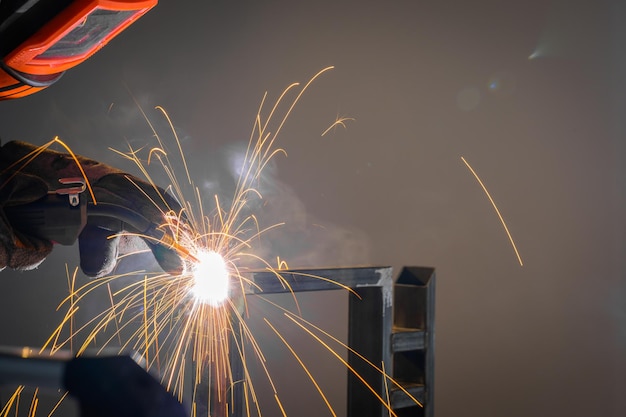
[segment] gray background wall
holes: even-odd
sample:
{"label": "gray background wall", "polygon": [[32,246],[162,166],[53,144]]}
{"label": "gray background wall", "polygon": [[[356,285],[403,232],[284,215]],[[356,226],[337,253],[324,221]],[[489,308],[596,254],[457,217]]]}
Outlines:
{"label": "gray background wall", "polygon": [[[108,148],[145,143],[151,135],[126,89],[147,109],[160,104],[167,109],[181,135],[195,181],[224,193],[232,185],[223,173],[232,152],[246,143],[260,99],[266,90],[274,98],[292,81],[304,81],[327,64],[337,67],[313,85],[287,123],[279,143],[290,154],[270,167],[266,191],[274,205],[265,220],[286,219],[289,225],[273,239],[274,251],[285,254],[291,266],[424,265],[437,267],[436,411],[438,416],[623,416],[626,412],[626,298],[624,252],[625,164],[624,132],[626,48],[625,7],[618,1],[444,1],[338,2],[164,1],[85,64],[68,72],[56,85],[35,96],[0,104],[0,134],[4,141],[18,139],[41,144],[58,135],[80,153],[125,167]],[[52,312],[66,291],[64,264],[77,265],[77,248],[60,248],[35,272],[2,271],[0,278],[0,344],[40,345],[58,322]],[[471,163],[492,193],[520,250],[525,265],[521,267],[488,200],[459,157],[463,156]],[[342,311],[335,295],[310,301],[312,319],[333,327]],[[285,397],[313,398],[305,381],[284,384]],[[339,115],[356,119],[322,138],[320,134]]]}

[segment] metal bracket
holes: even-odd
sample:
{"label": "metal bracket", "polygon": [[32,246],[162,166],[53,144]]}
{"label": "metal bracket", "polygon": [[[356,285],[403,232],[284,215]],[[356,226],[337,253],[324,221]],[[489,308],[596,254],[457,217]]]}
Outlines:
{"label": "metal bracket", "polygon": [[58,190],[49,191],[49,194],[64,195],[68,195],[70,206],[75,207],[80,204],[80,200],[79,195],[86,190],[86,183],[84,179],[80,177],[71,177],[69,178],[60,178],[58,183],[65,185],[70,185],[70,187],[56,189]]}

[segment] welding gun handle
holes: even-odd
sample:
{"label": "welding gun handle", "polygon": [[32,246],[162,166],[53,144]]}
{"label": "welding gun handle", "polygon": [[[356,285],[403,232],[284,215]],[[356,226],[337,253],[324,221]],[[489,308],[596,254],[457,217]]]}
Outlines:
{"label": "welding gun handle", "polygon": [[128,208],[119,205],[107,203],[86,203],[82,197],[78,206],[70,206],[67,196],[51,194],[28,204],[4,207],[5,214],[13,227],[23,233],[64,245],[73,245],[86,224],[88,218],[98,218],[98,223],[104,228],[114,232],[128,231],[144,235],[158,240],[163,236],[163,232],[158,232],[158,226],[140,214]]}
{"label": "welding gun handle", "polygon": [[79,205],[71,206],[66,195],[49,194],[43,198],[27,204],[11,206],[5,206],[3,209],[9,222],[14,229],[25,234],[63,245],[73,245],[86,224],[87,218],[86,204],[81,196]]}
{"label": "welding gun handle", "polygon": [[89,218],[99,218],[98,224],[109,225],[109,229],[113,231],[127,231],[132,233],[136,233],[148,238],[152,238],[156,241],[160,240],[165,233],[158,229],[158,225],[148,219],[139,213],[126,207],[110,203],[99,203],[95,204],[90,201],[87,205],[87,214]]}

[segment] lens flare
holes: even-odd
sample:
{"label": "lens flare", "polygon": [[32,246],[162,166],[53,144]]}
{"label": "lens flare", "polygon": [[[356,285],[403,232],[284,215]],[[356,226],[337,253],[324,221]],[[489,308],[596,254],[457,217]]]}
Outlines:
{"label": "lens flare", "polygon": [[191,289],[192,294],[198,302],[205,303],[214,306],[219,306],[229,297],[229,272],[225,260],[219,253],[212,251],[201,251],[194,256],[198,259],[194,264],[192,272],[193,278],[193,285]]}

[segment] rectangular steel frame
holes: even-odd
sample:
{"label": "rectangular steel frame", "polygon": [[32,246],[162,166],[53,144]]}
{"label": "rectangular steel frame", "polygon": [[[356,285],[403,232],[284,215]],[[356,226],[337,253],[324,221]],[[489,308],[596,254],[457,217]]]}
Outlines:
{"label": "rectangular steel frame", "polygon": [[[433,395],[434,381],[434,323],[435,275],[433,267],[404,267],[394,285],[391,267],[359,267],[354,268],[343,268],[279,271],[282,279],[278,279],[275,272],[259,272],[252,274],[252,284],[246,290],[247,295],[311,291],[334,290],[349,286],[358,296],[349,296],[348,364],[368,383],[369,389],[352,372],[348,372],[347,403],[347,417],[381,417],[389,415],[385,402],[401,417],[412,416],[432,417],[434,413]],[[237,384],[230,415],[244,416],[238,406],[242,398],[241,384]],[[371,363],[381,368],[399,384],[393,385]],[[236,355],[230,355],[233,365],[237,362]],[[411,396],[419,401],[424,407],[417,406]],[[365,357],[371,364],[360,358]]]}

